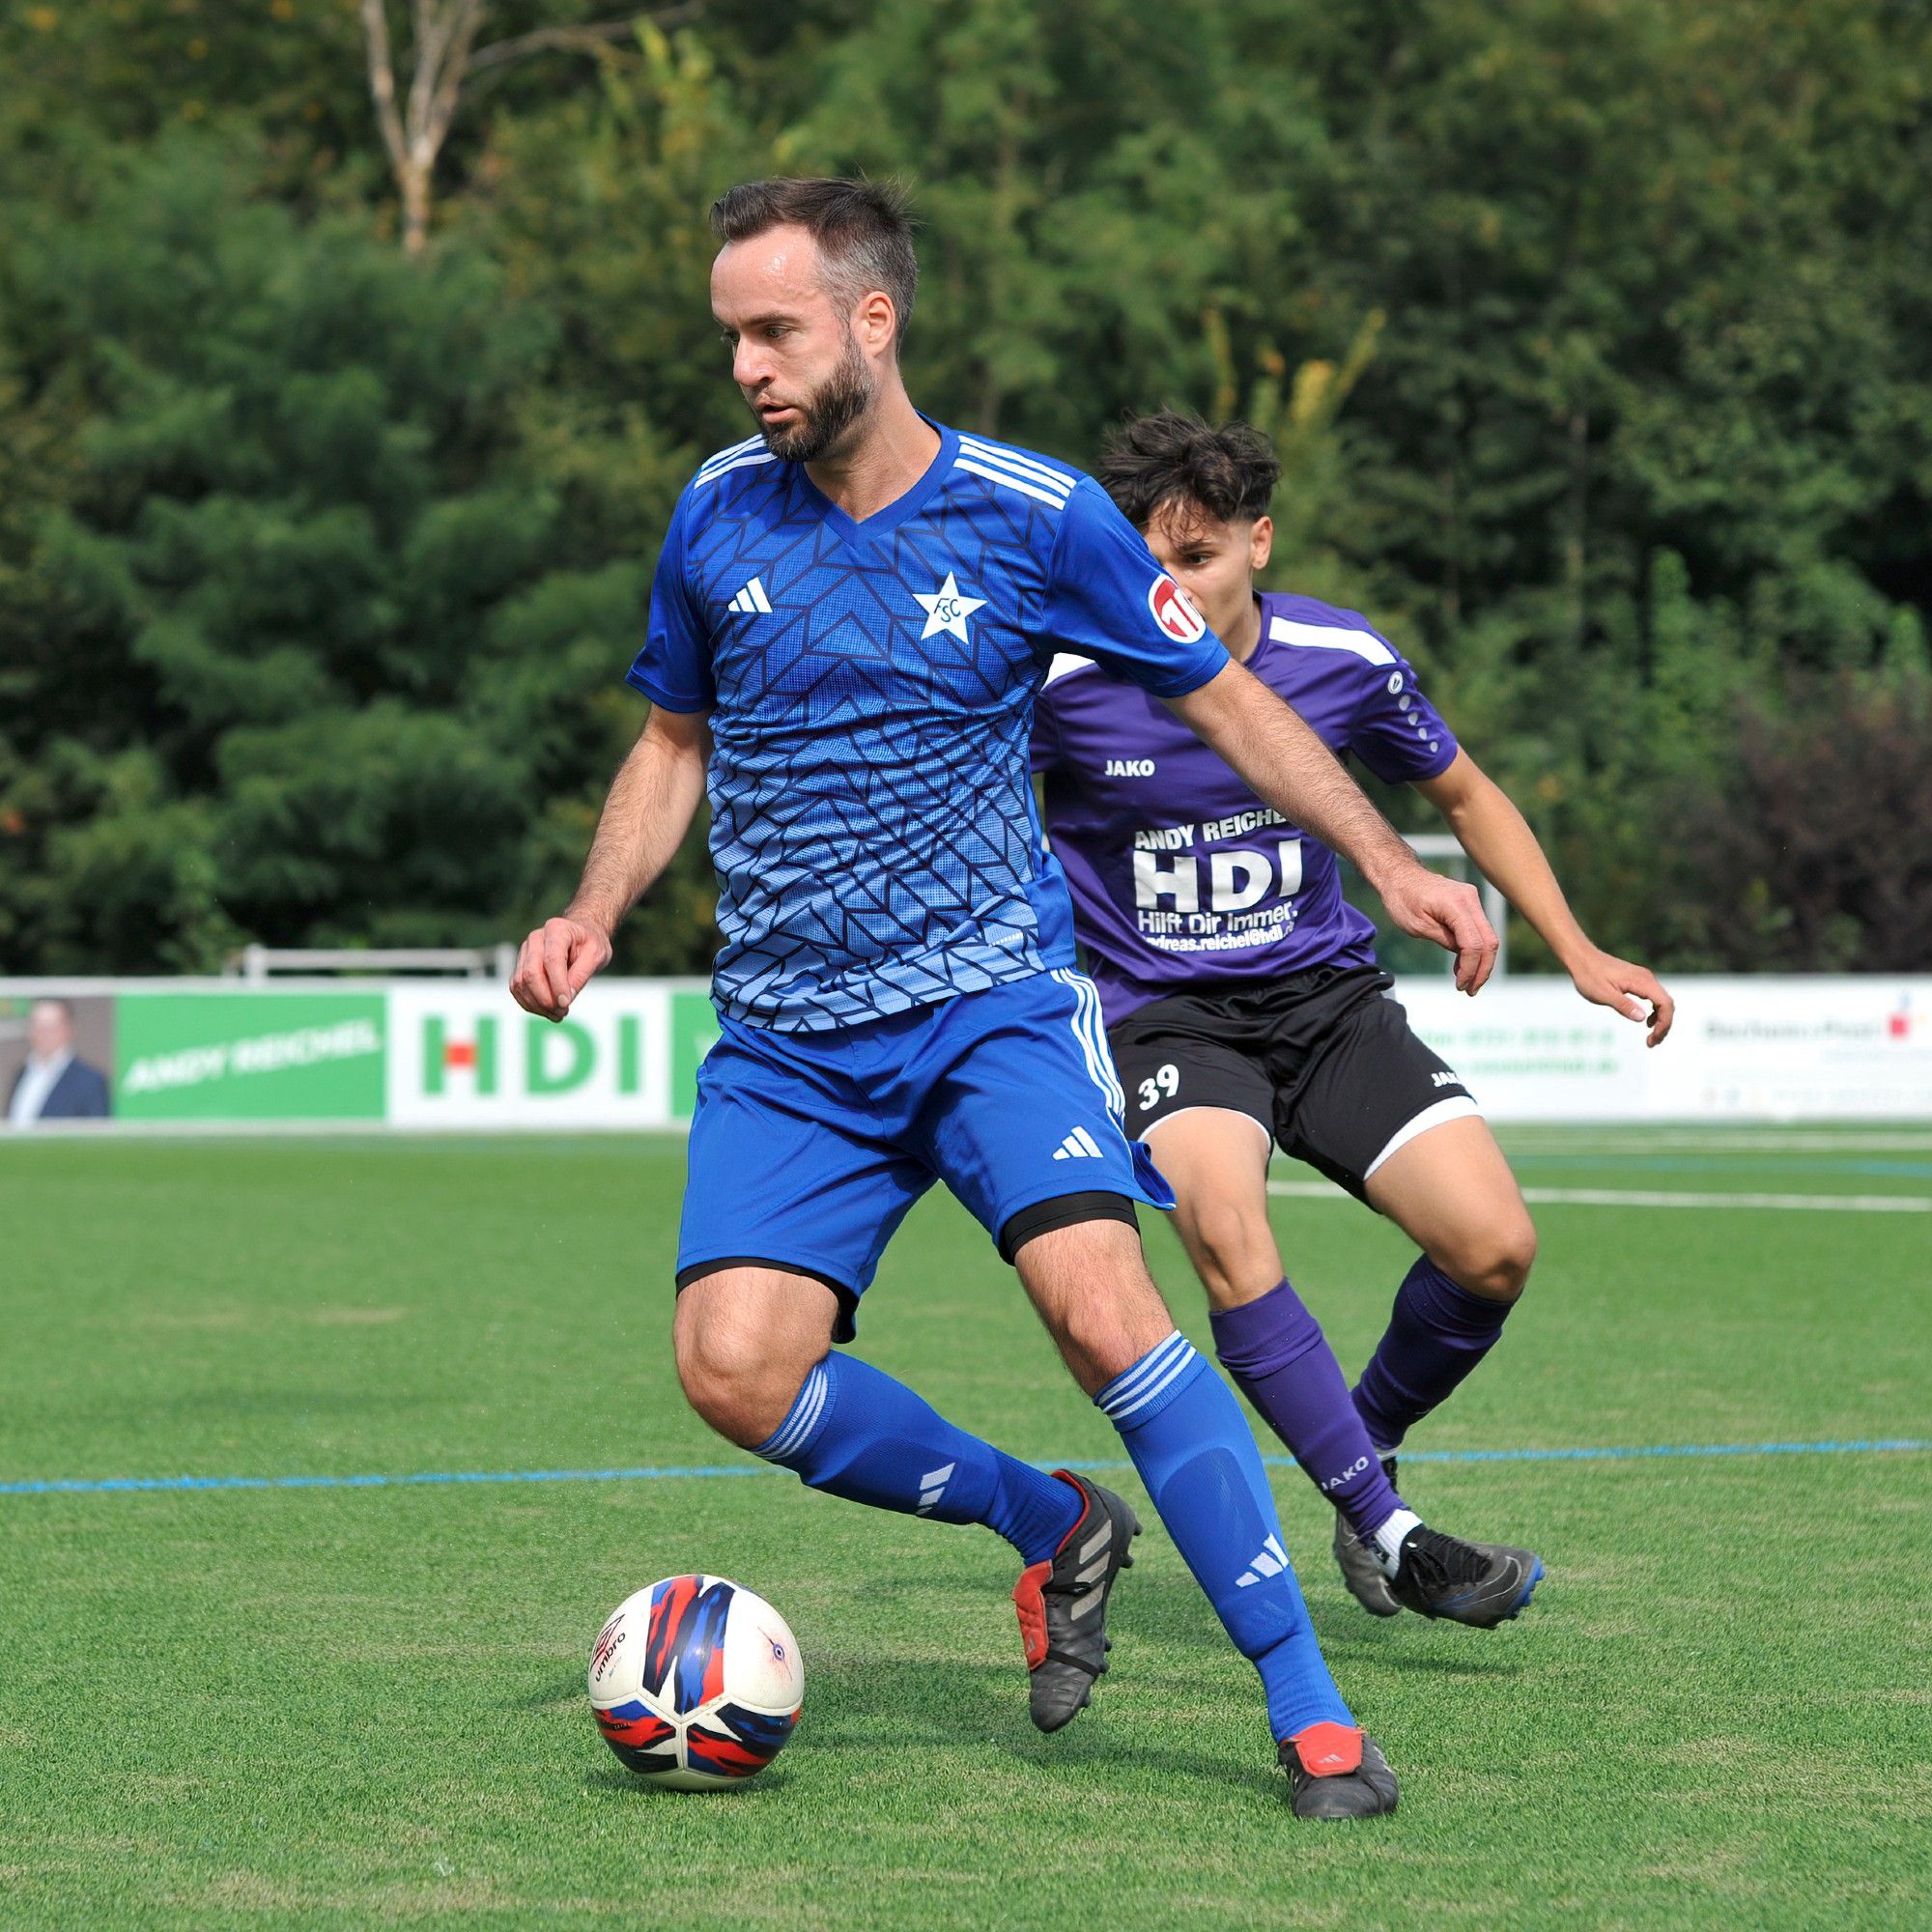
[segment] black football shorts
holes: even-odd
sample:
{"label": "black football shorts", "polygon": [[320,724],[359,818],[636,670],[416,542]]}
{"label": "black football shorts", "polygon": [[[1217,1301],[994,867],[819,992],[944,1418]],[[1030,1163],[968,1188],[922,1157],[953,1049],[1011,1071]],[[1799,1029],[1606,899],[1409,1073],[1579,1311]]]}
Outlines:
{"label": "black football shorts", "polygon": [[1403,1006],[1387,996],[1393,980],[1374,966],[1327,966],[1251,986],[1224,984],[1208,992],[1172,995],[1137,1009],[1108,1034],[1125,1099],[1127,1134],[1137,1140],[1161,1120],[1192,1107],[1219,1107],[1249,1115],[1289,1155],[1306,1162],[1360,1198],[1375,1168],[1416,1134],[1446,1120],[1481,1111],[1454,1071],[1411,1031]]}

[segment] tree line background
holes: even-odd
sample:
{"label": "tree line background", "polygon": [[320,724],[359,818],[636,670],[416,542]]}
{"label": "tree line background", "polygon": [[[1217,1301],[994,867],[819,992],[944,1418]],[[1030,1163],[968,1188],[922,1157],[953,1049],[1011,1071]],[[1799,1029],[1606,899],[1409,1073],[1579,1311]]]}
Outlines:
{"label": "tree line background", "polygon": [[[209,971],[238,945],[486,944],[560,906],[640,707],[625,687],[663,522],[696,460],[751,431],[706,307],[707,202],[735,179],[859,169],[910,176],[925,226],[908,380],[929,412],[1083,465],[1122,412],[1173,404],[1266,427],[1286,458],[1273,582],[1365,611],[1411,655],[1461,736],[1525,807],[1596,937],[1668,969],[1904,970],[1932,957],[1932,9],[1904,0],[706,0],[616,18],[605,0],[30,0],[0,16],[0,969],[4,971]],[[629,970],[702,971],[713,944],[709,871],[695,840],[618,942]]]}

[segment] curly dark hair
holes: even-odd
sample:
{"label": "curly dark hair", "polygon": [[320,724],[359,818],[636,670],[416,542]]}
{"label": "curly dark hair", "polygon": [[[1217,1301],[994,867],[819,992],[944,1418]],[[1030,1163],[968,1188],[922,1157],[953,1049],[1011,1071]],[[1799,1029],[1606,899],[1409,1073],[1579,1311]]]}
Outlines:
{"label": "curly dark hair", "polygon": [[1282,469],[1268,439],[1251,426],[1237,421],[1215,428],[1195,414],[1167,411],[1128,420],[1106,437],[1096,475],[1123,514],[1144,531],[1158,509],[1173,504],[1185,521],[1252,522],[1267,514]]}

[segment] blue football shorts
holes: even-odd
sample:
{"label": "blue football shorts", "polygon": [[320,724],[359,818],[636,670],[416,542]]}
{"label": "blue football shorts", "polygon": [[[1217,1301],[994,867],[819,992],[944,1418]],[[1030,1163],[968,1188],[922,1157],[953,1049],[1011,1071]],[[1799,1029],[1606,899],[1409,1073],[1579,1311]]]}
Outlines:
{"label": "blue football shorts", "polygon": [[1104,1217],[1106,1197],[1171,1210],[1175,1199],[1144,1147],[1122,1132],[1123,1098],[1106,1044],[1098,996],[1090,980],[1071,970],[1055,970],[850,1028],[787,1034],[722,1019],[722,1035],[699,1068],[678,1253],[678,1288],[728,1264],[765,1265],[820,1279],[840,1298],[837,1339],[851,1340],[855,1310],[894,1232],[933,1181],[942,1179],[1012,1259],[1003,1234],[1022,1214],[1027,1236],[1060,1223],[1045,1206],[1072,1197],[1066,1220]]}

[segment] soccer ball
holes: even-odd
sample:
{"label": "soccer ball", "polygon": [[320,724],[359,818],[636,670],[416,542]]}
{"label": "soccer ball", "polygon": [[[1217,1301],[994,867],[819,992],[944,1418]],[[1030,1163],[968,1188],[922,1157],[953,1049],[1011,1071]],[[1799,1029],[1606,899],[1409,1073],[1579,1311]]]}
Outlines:
{"label": "soccer ball", "polygon": [[594,1721],[621,1762],[657,1785],[685,1790],[714,1790],[751,1777],[773,1759],[788,1738],[800,1713],[804,1673],[796,1640],[782,1617],[758,1596],[728,1580],[704,1574],[666,1578],[627,1598],[606,1620],[593,1645],[587,1677]]}

